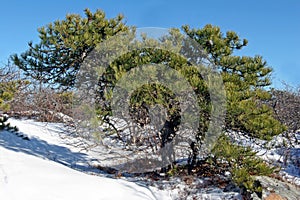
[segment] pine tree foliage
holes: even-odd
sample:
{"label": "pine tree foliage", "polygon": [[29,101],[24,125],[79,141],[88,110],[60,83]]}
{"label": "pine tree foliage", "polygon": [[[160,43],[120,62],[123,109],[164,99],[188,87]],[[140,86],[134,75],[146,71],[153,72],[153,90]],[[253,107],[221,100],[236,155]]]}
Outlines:
{"label": "pine tree foliage", "polygon": [[[141,48],[125,54],[114,60],[100,79],[99,84],[99,102],[98,113],[102,116],[101,119],[110,124],[108,116],[112,115],[110,103],[112,96],[110,92],[120,80],[125,73],[131,71],[131,73],[141,73],[140,76],[135,76],[134,80],[126,80],[126,88],[138,88],[131,94],[129,107],[131,116],[135,122],[142,126],[150,123],[149,118],[149,110],[156,105],[160,105],[167,110],[167,120],[164,124],[164,127],[161,131],[162,136],[156,145],[162,147],[173,138],[181,122],[181,118],[180,113],[185,111],[180,109],[179,98],[168,88],[157,80],[149,80],[150,82],[144,85],[139,85],[142,78],[153,77],[164,77],[164,79],[171,79],[175,75],[156,64],[161,64],[177,71],[186,79],[193,89],[198,98],[197,103],[201,111],[199,114],[201,115],[199,124],[199,132],[195,134],[200,136],[207,128],[209,120],[210,103],[209,94],[206,83],[201,76],[198,70],[187,61],[187,59],[175,53],[158,48]],[[154,41],[145,37],[144,40],[135,46],[160,46],[159,41]],[[183,91],[185,90],[183,85],[182,82],[176,81],[173,86],[179,88]],[[148,66],[144,72],[133,71],[140,66]],[[188,96],[188,90],[186,90],[187,94],[182,96]],[[120,91],[117,95],[123,95]],[[141,144],[145,144],[145,141],[141,141]],[[126,95],[125,97],[119,99],[126,99]],[[151,138],[143,138],[146,139],[152,139],[152,135]],[[192,118],[194,116],[188,116]]]}
{"label": "pine tree foliage", "polygon": [[[272,70],[260,56],[249,57],[245,56],[235,56],[234,52],[243,48],[249,42],[246,40],[241,40],[235,32],[229,30],[224,36],[219,27],[208,25],[201,29],[190,29],[187,25],[182,28],[190,37],[198,42],[208,53],[212,62],[219,68],[222,73],[227,95],[227,109],[226,124],[227,128],[240,130],[246,132],[252,136],[267,139],[283,131],[284,127],[279,122],[273,118],[272,110],[265,105],[259,104],[258,101],[268,99],[272,96],[262,88],[271,84],[269,77]],[[40,43],[35,45],[29,42],[29,50],[24,53],[20,56],[16,55],[13,56],[14,63],[22,69],[29,75],[41,81],[67,87],[73,85],[77,73],[86,55],[92,51],[98,43],[120,32],[129,30],[122,22],[123,17],[119,16],[114,19],[109,20],[105,18],[105,14],[101,11],[97,10],[94,14],[87,9],[85,9],[85,19],[78,15],[68,15],[65,20],[57,21],[39,29]],[[131,60],[127,65],[138,64],[149,62],[158,63],[144,56],[139,58],[136,55],[136,61]],[[155,60],[168,57],[156,51]],[[181,65],[177,58],[172,63],[178,66]]]}
{"label": "pine tree foliage", "polygon": [[4,84],[6,85],[0,84],[0,109],[6,111],[8,110],[10,106],[9,105],[9,101],[11,101],[13,97],[13,92],[12,87],[14,87],[14,84]]}
{"label": "pine tree foliage", "polygon": [[17,75],[17,73],[14,68],[9,62],[8,64],[0,68],[0,130],[6,129],[11,130],[17,130],[17,128],[16,127],[12,127],[8,122],[7,124],[8,117],[5,115],[2,114],[10,110],[10,105],[12,101],[17,94],[17,93],[20,89],[20,88],[28,83],[27,81],[20,80]]}
{"label": "pine tree foliage", "polygon": [[93,14],[89,9],[85,9],[85,17],[75,14],[68,14],[64,20],[58,20],[44,27],[38,29],[40,41],[37,45],[29,41],[29,49],[21,55],[13,55],[12,59],[16,65],[26,72],[26,74],[42,82],[47,83],[56,84],[53,86],[65,87],[69,87],[73,85],[77,73],[85,57],[102,41],[120,32],[126,31],[128,29],[123,22],[123,16],[119,14],[116,18],[110,19],[106,19],[105,13],[99,9]]}
{"label": "pine tree foliage", "polygon": [[9,106],[9,102],[13,99],[14,93],[15,92],[16,92],[17,83],[16,82],[12,82],[0,81],[0,110],[5,111],[9,110],[10,104]]}
{"label": "pine tree foliage", "polygon": [[13,99],[22,86],[23,86],[29,83],[26,81],[21,80],[15,68],[9,63],[0,68],[0,110],[3,112],[8,111],[10,108],[10,104]]}
{"label": "pine tree foliage", "polygon": [[226,127],[230,129],[243,131],[253,137],[265,139],[269,139],[273,136],[283,132],[286,128],[275,119],[273,110],[265,104],[261,104],[260,102],[271,98],[271,94],[263,88],[270,85],[270,74],[272,70],[263,59],[261,56],[256,56],[252,57],[246,56],[234,56],[235,51],[239,50],[246,46],[248,42],[246,39],[242,40],[239,37],[235,32],[229,31],[224,35],[218,26],[207,25],[201,29],[192,29],[188,26],[184,26],[183,29],[189,36],[197,41],[208,53],[211,61],[218,67],[222,75],[226,91],[227,101],[227,106]]}
{"label": "pine tree foliage", "polygon": [[234,144],[224,135],[219,138],[218,143],[214,148],[212,152],[214,156],[214,159],[211,159],[214,165],[220,165],[224,162],[229,165],[228,169],[229,169],[232,175],[233,181],[240,187],[244,187],[249,190],[255,192],[261,192],[262,188],[255,185],[255,180],[252,176],[267,176],[273,173],[275,168],[270,166],[261,159],[257,157],[255,152],[254,152],[248,147],[242,147]]}

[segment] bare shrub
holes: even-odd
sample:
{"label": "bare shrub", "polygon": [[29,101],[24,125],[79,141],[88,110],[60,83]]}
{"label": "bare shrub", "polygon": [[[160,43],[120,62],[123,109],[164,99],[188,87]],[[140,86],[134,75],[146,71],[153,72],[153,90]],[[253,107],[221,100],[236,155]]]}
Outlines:
{"label": "bare shrub", "polygon": [[12,101],[11,105],[10,114],[16,117],[23,117],[34,118],[40,121],[47,122],[64,122],[69,119],[70,114],[71,116],[72,104],[72,93],[70,92],[57,91],[48,87],[41,87],[31,83],[31,84],[19,92],[16,98]]}
{"label": "bare shrub", "polygon": [[71,120],[69,116],[71,115],[72,109],[72,92],[68,92],[55,89],[52,89],[49,85],[45,84],[40,80],[35,80],[27,76],[17,67],[9,62],[1,66],[0,69],[0,114],[7,114],[13,117],[23,117],[34,118],[40,121],[55,122],[67,122]]}
{"label": "bare shrub", "polygon": [[295,131],[300,129],[300,85],[296,88],[294,88],[286,84],[286,85],[285,89],[281,90],[273,89],[271,90],[272,96],[271,100],[268,102],[269,104],[273,109],[275,113],[277,119],[282,123],[287,126],[289,131],[295,132]]}

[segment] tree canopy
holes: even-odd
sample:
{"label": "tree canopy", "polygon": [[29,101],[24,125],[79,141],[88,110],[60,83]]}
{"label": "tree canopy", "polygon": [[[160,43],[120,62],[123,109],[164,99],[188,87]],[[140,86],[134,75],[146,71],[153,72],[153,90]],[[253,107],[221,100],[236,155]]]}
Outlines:
{"label": "tree canopy", "polygon": [[102,41],[120,32],[128,30],[123,21],[123,16],[121,15],[111,19],[107,19],[103,11],[98,10],[93,14],[89,9],[85,9],[85,18],[77,14],[70,14],[66,16],[66,19],[56,21],[38,29],[40,41],[37,45],[29,41],[29,49],[21,55],[13,55],[12,59],[17,66],[24,70],[26,74],[42,82],[50,84],[59,85],[59,87],[69,87],[73,85],[75,77],[85,57]]}
{"label": "tree canopy", "polygon": [[235,51],[240,50],[247,45],[248,41],[245,39],[241,40],[235,32],[229,31],[225,34],[223,34],[218,26],[207,25],[201,29],[190,29],[189,26],[184,26],[183,29],[188,35],[202,45],[209,55],[211,60],[218,66],[223,77],[224,84],[226,89],[227,103],[227,107],[226,126],[228,129],[239,130],[247,133],[251,136],[265,139],[269,139],[273,136],[278,134],[285,130],[285,127],[281,125],[278,121],[274,119],[274,112],[272,109],[261,102],[271,98],[271,94],[264,87],[271,85],[270,76],[272,68],[268,66],[266,61],[260,56],[256,56],[252,57],[248,56],[235,56]]}

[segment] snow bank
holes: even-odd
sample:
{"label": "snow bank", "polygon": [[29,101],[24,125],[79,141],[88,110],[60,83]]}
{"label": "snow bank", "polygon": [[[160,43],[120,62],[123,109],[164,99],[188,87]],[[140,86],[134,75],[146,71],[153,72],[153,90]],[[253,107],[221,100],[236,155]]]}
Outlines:
{"label": "snow bank", "polygon": [[[138,199],[145,199],[149,200],[156,199],[170,199],[168,192],[140,185],[124,180],[105,177],[98,173],[98,176],[89,174],[88,167],[89,156],[76,150],[76,148],[63,143],[63,139],[59,137],[61,129],[57,124],[47,125],[44,123],[34,122],[30,120],[10,120],[11,123],[18,126],[21,134],[27,135],[30,140],[24,140],[13,133],[4,131],[0,132],[0,200],[76,200],[91,199],[95,200]],[[81,171],[75,170],[69,167],[82,165]]]}
{"label": "snow bank", "polygon": [[137,186],[136,184],[120,180],[107,178],[85,174],[48,160],[44,160],[24,153],[10,150],[0,147],[0,178],[0,199],[7,200],[72,200],[95,199],[103,200],[128,199],[148,199],[146,200],[156,199],[154,194],[146,187]]}

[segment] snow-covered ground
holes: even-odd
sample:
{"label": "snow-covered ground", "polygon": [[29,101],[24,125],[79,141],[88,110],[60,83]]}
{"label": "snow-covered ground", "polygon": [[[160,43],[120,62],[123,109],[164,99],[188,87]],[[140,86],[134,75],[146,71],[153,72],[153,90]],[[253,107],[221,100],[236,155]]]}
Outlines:
{"label": "snow-covered ground", "polygon": [[[169,199],[181,199],[184,197],[188,199],[242,199],[238,191],[229,191],[225,192],[220,188],[206,186],[212,180],[206,179],[193,178],[192,184],[188,181],[192,177],[186,177],[186,182],[174,177],[167,181],[146,180],[143,177],[121,176],[110,174],[106,174],[94,167],[97,165],[103,165],[114,162],[113,157],[117,155],[122,157],[119,152],[99,146],[90,148],[86,148],[86,144],[81,137],[73,137],[63,125],[58,123],[45,123],[22,119],[10,119],[9,122],[13,125],[19,127],[18,137],[16,134],[5,131],[0,132],[0,200],[38,200],[42,199],[61,200],[103,199],[107,200],[112,199],[156,199],[160,200]],[[286,149],[281,147],[285,136],[279,136],[269,143],[264,144],[265,148],[260,145],[266,141],[252,140],[239,133],[227,133],[239,143],[245,146],[251,146],[263,158],[269,161],[279,164],[283,167],[280,173],[283,178],[297,186],[300,182],[300,167],[297,159],[300,157],[299,146],[300,133],[296,133],[292,141],[294,148]],[[191,187],[194,183],[194,189],[189,190]],[[290,154],[285,155],[289,151]]]}
{"label": "snow-covered ground", "polygon": [[[66,144],[60,136],[60,126],[57,124],[48,124],[26,120],[17,120],[11,119],[10,123],[17,126],[20,130],[20,134],[26,135],[30,140],[25,140],[12,133],[4,131],[0,133],[0,199],[3,200],[64,200],[101,199],[105,200],[114,199],[170,199],[168,192],[140,185],[124,180],[92,175],[88,174],[90,168],[88,164],[92,159],[87,154],[78,152],[79,149],[71,145]],[[71,169],[74,168],[79,170]]]}

